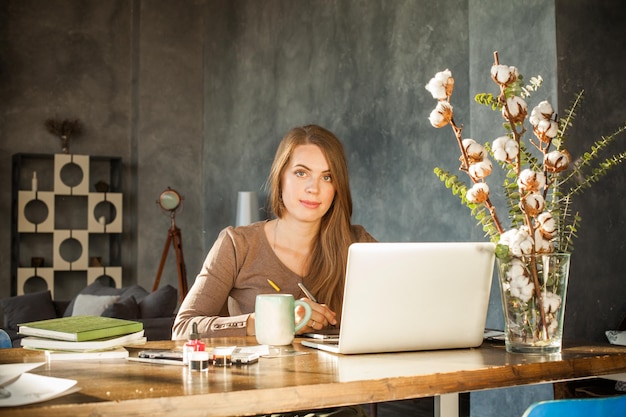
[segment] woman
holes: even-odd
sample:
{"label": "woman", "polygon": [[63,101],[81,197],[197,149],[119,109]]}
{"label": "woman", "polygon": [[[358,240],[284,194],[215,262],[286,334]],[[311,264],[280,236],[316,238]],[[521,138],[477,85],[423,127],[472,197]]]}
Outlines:
{"label": "woman", "polygon": [[[310,320],[300,333],[337,324],[341,314],[347,253],[350,243],[375,241],[361,226],[351,225],[352,204],[346,159],[342,144],[331,132],[319,126],[310,125],[292,129],[284,137],[278,147],[268,180],[270,205],[276,219],[235,228],[228,227],[222,231],[208,254],[201,271],[179,309],[173,328],[172,339],[187,339],[193,323],[197,323],[201,337],[212,337],[254,335],[254,307],[256,295],[275,291],[268,280],[275,284],[281,292],[303,299],[311,305],[313,312]],[[307,299],[297,284],[301,282],[310,290],[319,303]]]}

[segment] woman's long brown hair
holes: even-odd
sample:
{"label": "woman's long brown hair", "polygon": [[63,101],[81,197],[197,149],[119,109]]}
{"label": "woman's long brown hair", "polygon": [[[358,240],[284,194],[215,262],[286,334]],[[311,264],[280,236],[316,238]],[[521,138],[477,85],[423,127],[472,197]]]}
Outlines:
{"label": "woman's long brown hair", "polygon": [[341,313],[348,248],[354,239],[351,232],[352,199],[350,190],[347,163],[343,146],[337,137],[331,132],[317,125],[309,125],[291,129],[283,138],[277,150],[268,180],[269,192],[269,205],[274,214],[279,218],[284,214],[285,208],[281,195],[283,175],[295,148],[300,145],[313,144],[320,148],[327,160],[335,189],[335,195],[332,205],[322,219],[318,236],[313,243],[310,258],[307,262],[306,274],[303,278],[304,282],[317,297],[319,301],[326,304],[341,317]]}

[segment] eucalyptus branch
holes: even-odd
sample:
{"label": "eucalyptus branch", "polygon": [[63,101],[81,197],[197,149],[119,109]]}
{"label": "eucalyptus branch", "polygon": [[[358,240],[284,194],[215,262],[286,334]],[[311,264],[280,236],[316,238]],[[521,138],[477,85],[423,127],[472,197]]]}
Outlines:
{"label": "eucalyptus branch", "polygon": [[567,196],[574,196],[591,187],[593,183],[598,182],[601,178],[605,176],[614,168],[626,160],[626,152],[622,152],[618,154],[608,158],[601,162],[597,168],[593,168],[591,174],[583,176],[582,181],[576,186],[571,188],[568,192]]}
{"label": "eucalyptus branch", "polygon": [[575,111],[578,106],[582,103],[584,96],[584,90],[581,90],[576,96],[572,103],[565,112],[565,117],[562,117],[559,121],[559,130],[557,136],[560,139],[556,145],[556,148],[560,150],[565,144],[566,137],[566,133],[568,128],[573,125],[573,121],[576,115]]}
{"label": "eucalyptus branch", "polygon": [[[559,234],[557,238],[557,250],[560,252],[569,252],[573,251],[573,242],[576,235],[578,224],[580,223],[581,219],[577,211],[573,216],[570,214],[571,196],[562,196],[564,197],[559,197],[557,214]],[[570,221],[567,220],[571,217]]]}
{"label": "eucalyptus branch", "polygon": [[[607,172],[597,174],[595,171],[593,177],[586,177],[583,170],[590,165],[599,157],[600,153],[616,140],[617,136],[626,131],[626,123],[608,136],[603,136],[592,145],[589,152],[585,152],[580,159],[573,164],[574,168],[560,183],[564,185],[571,181],[578,179],[579,185],[570,187],[568,194],[576,195],[583,189],[589,187],[591,183],[596,181]],[[599,164],[601,168],[611,169],[622,162],[624,158],[624,152],[609,158]]]}
{"label": "eucalyptus branch", "polygon": [[492,241],[497,241],[500,231],[490,212],[490,216],[480,216],[480,207],[481,205],[469,202],[465,196],[467,192],[467,186],[458,177],[443,169],[436,167],[434,170],[435,175],[445,184],[446,188],[451,189],[452,193],[460,199],[462,204],[466,206],[479,223],[483,225],[483,229]]}

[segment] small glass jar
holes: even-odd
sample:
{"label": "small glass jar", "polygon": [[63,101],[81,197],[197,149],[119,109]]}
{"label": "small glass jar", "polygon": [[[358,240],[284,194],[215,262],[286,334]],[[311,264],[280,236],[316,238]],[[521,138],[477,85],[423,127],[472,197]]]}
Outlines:
{"label": "small glass jar", "polygon": [[209,352],[205,351],[193,351],[189,352],[188,361],[188,367],[190,371],[199,372],[207,372],[209,365]]}
{"label": "small glass jar", "polygon": [[212,364],[217,367],[232,366],[232,353],[235,347],[214,347],[212,355]]}

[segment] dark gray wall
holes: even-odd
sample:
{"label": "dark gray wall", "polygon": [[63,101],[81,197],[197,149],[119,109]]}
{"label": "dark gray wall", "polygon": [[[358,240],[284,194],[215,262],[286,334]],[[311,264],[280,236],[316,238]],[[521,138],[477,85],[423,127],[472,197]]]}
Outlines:
{"label": "dark gray wall", "polygon": [[[84,126],[83,134],[70,140],[70,151],[79,154],[122,156],[124,164],[124,190],[129,191],[124,198],[124,229],[128,237],[135,236],[136,213],[127,209],[137,200],[130,188],[131,180],[131,99],[130,92],[133,48],[129,35],[132,14],[127,1],[98,2],[94,1],[1,1],[0,6],[0,174],[2,202],[0,206],[0,269],[3,273],[0,277],[2,297],[8,296],[10,289],[11,155],[15,153],[61,153],[60,140],[46,131],[44,121],[52,117],[80,119]],[[135,240],[128,238],[123,240],[125,274],[134,278],[136,266]],[[40,176],[53,174],[40,172]]]}
{"label": "dark gray wall", "polygon": [[[0,277],[2,297],[9,295],[10,242],[11,154],[19,152],[57,153],[61,151],[58,140],[45,130],[43,123],[48,117],[79,118],[85,126],[84,134],[70,141],[70,151],[81,154],[122,156],[124,164],[124,284],[137,283],[151,289],[170,226],[170,219],[156,205],[157,198],[169,185],[184,196],[183,212],[178,213],[176,222],[182,230],[184,254],[191,283],[204,255],[202,221],[202,167],[204,96],[202,87],[205,76],[203,62],[205,2],[189,2],[185,8],[171,1],[138,1],[56,0],[46,1],[28,0],[24,1],[1,1],[0,6],[0,110],[1,192],[4,197],[0,207],[2,215],[0,249],[0,267],[6,272]],[[161,285],[169,283],[178,288],[174,252],[170,247]]]}
{"label": "dark gray wall", "polygon": [[[154,201],[168,186],[178,191],[184,198],[181,211],[176,214],[176,225],[181,228],[183,253],[187,269],[188,282],[192,283],[205,255],[203,244],[203,204],[208,197],[201,191],[205,173],[202,168],[202,154],[205,147],[203,115],[206,111],[203,84],[206,75],[203,63],[203,50],[206,44],[205,35],[206,4],[202,1],[185,2],[186,7],[180,7],[181,3],[165,0],[124,2],[133,6],[133,19],[132,40],[135,45],[133,69],[135,76],[132,85],[135,121],[133,125],[132,151],[136,173],[133,177],[135,181],[137,203],[130,208],[136,210],[137,281],[149,287],[153,284],[170,225],[169,214],[159,210]],[[178,288],[174,248],[169,246],[166,267],[161,278],[161,285],[168,283]]]}
{"label": "dark gray wall", "polygon": [[[622,2],[610,0],[593,1],[571,1],[561,0],[557,2],[557,59],[559,63],[559,102],[563,105],[571,101],[576,92],[585,89],[585,98],[570,134],[570,142],[573,155],[579,156],[603,135],[609,135],[626,122],[626,108],[622,102],[626,94],[626,85],[623,80],[623,72],[626,65],[626,8]],[[576,200],[575,206],[584,220],[577,238],[573,260],[566,314],[566,335],[604,340],[603,330],[614,328],[626,314],[626,260],[623,234],[626,229],[626,174],[626,167],[622,166]],[[609,150],[615,152],[625,150],[626,134],[622,134]]]}
{"label": "dark gray wall", "polygon": [[447,66],[456,72],[459,96],[464,99],[468,92],[467,63],[467,4],[455,1],[441,3],[448,13],[445,22],[439,19],[441,10],[415,1],[376,2],[328,1],[213,2],[208,17],[206,142],[204,158],[206,206],[206,246],[210,245],[221,228],[233,221],[236,190],[262,190],[277,143],[291,126],[315,123],[328,127],[344,141],[348,154],[355,207],[354,221],[363,224],[380,240],[426,240],[467,239],[475,233],[472,226],[459,228],[455,219],[464,213],[461,208],[443,197],[447,192],[435,182],[432,169],[443,161],[455,163],[454,142],[449,141],[450,153],[433,154],[449,136],[430,127],[427,117],[434,103],[423,86],[436,71]]}
{"label": "dark gray wall", "polygon": [[[574,0],[503,2],[496,0],[390,1],[324,0],[203,0],[176,2],[165,0],[5,0],[0,3],[0,189],[0,269],[0,297],[9,296],[10,238],[10,156],[17,152],[59,152],[58,141],[44,130],[43,121],[50,116],[79,117],[86,126],[85,134],[70,144],[74,153],[121,156],[125,162],[124,282],[152,286],[170,221],[154,204],[158,196],[168,185],[184,195],[184,208],[175,219],[182,230],[184,251],[190,284],[219,230],[234,222],[237,190],[255,190],[264,196],[263,186],[276,144],[291,126],[314,122],[332,129],[344,142],[348,153],[355,206],[354,219],[382,241],[426,241],[483,240],[482,233],[452,195],[435,179],[432,169],[438,165],[453,170],[458,166],[456,145],[449,129],[434,130],[426,119],[435,103],[423,87],[436,72],[449,67],[455,76],[455,116],[465,124],[465,134],[483,142],[499,135],[497,116],[472,102],[475,93],[494,89],[488,75],[494,49],[499,51],[502,62],[516,66],[528,77],[541,74],[546,82],[538,98],[551,100],[563,110],[577,90],[585,88],[588,96],[571,133],[574,156],[601,134],[609,133],[624,122],[622,69],[625,63],[624,9],[618,1]],[[573,259],[565,336],[604,341],[603,330],[615,327],[626,312],[623,251],[625,167],[620,167],[577,203],[584,220]],[[178,286],[171,250],[162,282]],[[488,323],[502,323],[496,291]]]}

